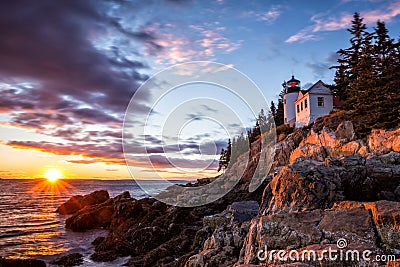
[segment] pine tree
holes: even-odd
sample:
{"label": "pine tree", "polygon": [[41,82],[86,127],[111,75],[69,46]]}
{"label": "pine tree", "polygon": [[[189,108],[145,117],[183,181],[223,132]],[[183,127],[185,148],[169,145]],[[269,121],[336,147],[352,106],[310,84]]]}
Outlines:
{"label": "pine tree", "polygon": [[273,101],[271,101],[270,113],[269,114],[273,119],[275,123],[275,126],[278,126],[283,124],[284,122],[284,117],[283,96],[281,96],[278,100],[277,108]]}
{"label": "pine tree", "polygon": [[336,69],[335,80],[334,93],[346,101],[343,108],[352,112],[354,119],[361,121],[356,128],[359,135],[364,137],[373,128],[390,128],[399,125],[400,120],[399,115],[400,91],[400,46],[399,41],[395,42],[390,36],[384,22],[378,21],[373,33],[368,32],[363,20],[358,13],[355,12],[351,28],[348,30],[352,36],[350,40],[351,47],[345,49],[341,49],[337,52],[340,57],[337,66],[331,67]]}
{"label": "pine tree", "polygon": [[277,112],[276,110],[275,124],[276,126],[280,126],[280,125],[284,124],[284,110],[283,99],[283,95],[282,97],[278,99]]}
{"label": "pine tree", "polygon": [[359,69],[364,63],[360,65],[360,61],[362,57],[364,46],[369,42],[365,39],[371,39],[368,32],[366,31],[367,27],[363,22],[363,18],[361,18],[359,13],[355,13],[353,17],[351,28],[348,30],[352,36],[350,40],[350,47],[346,49],[341,49],[337,52],[339,56],[338,62],[339,66],[333,66],[336,70],[335,76],[334,80],[336,84],[334,88],[334,93],[346,101],[345,109],[352,109],[353,102],[356,98],[357,93],[355,92],[353,87],[360,79]]}
{"label": "pine tree", "polygon": [[228,140],[228,145],[226,150],[225,163],[225,168],[227,168],[229,164],[231,159],[231,155],[232,149],[231,139]]}
{"label": "pine tree", "polygon": [[268,118],[264,112],[264,109],[261,109],[259,115],[258,113],[257,121],[259,125],[260,131],[260,135],[268,131],[268,128],[270,120],[273,120],[272,114],[271,116],[269,113]]}
{"label": "pine tree", "polygon": [[219,162],[218,172],[219,172],[224,168],[226,160],[226,153],[225,149],[221,149],[220,157]]}
{"label": "pine tree", "polygon": [[249,149],[249,143],[248,139],[242,132],[239,136],[235,137],[232,142],[231,149],[230,161],[232,164],[236,162],[239,156],[248,151]]}
{"label": "pine tree", "polygon": [[228,142],[227,148],[225,149],[221,149],[220,157],[219,162],[218,172],[222,171],[220,170],[225,170],[227,169],[231,159],[232,147],[231,139],[229,139]]}
{"label": "pine tree", "polygon": [[271,100],[270,109],[270,113],[272,117],[273,115],[274,120],[276,119],[277,111],[277,109],[274,102],[272,101]]}
{"label": "pine tree", "polygon": [[390,67],[393,52],[394,44],[394,40],[389,36],[388,31],[384,22],[378,21],[377,25],[374,29],[373,39],[375,40],[374,49],[374,59],[377,66],[378,74],[384,74]]}
{"label": "pine tree", "polygon": [[394,39],[390,38],[389,34],[384,22],[378,21],[377,25],[374,29],[374,33],[373,38],[375,39],[374,50],[375,72],[377,73],[376,84],[376,94],[374,99],[375,105],[373,118],[375,122],[373,125],[378,128],[387,128],[395,126],[399,123],[399,119],[400,87],[400,75],[399,62],[398,60],[399,56]]}
{"label": "pine tree", "polygon": [[257,118],[256,123],[256,124],[252,131],[252,136],[251,143],[257,140],[261,135],[261,130],[259,121]]}
{"label": "pine tree", "polygon": [[373,55],[373,47],[371,43],[372,35],[366,32],[363,33],[363,38],[359,40],[361,49],[358,54],[357,63],[352,66],[352,72],[353,79],[350,80],[350,87],[351,89],[348,95],[347,103],[346,104],[356,111],[359,116],[366,116],[375,108],[375,104],[373,100],[377,97],[376,82],[377,75],[375,69]]}

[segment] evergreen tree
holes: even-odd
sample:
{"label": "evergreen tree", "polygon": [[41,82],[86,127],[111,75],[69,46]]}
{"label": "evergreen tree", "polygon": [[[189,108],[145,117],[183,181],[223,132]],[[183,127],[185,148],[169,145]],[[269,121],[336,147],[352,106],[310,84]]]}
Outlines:
{"label": "evergreen tree", "polygon": [[228,145],[226,150],[225,161],[225,168],[227,168],[229,163],[231,159],[231,155],[232,149],[231,139],[228,140]]}
{"label": "evergreen tree", "polygon": [[257,140],[261,135],[261,130],[259,121],[257,118],[256,123],[256,124],[252,131],[252,136],[251,143]]}
{"label": "evergreen tree", "polygon": [[221,149],[220,157],[219,162],[218,172],[219,172],[224,168],[226,160],[226,153],[225,149]]}
{"label": "evergreen tree", "polygon": [[284,124],[284,99],[285,89],[282,89],[282,90],[279,95],[276,114],[275,120],[275,124],[276,126],[280,126],[280,125]]}
{"label": "evergreen tree", "polygon": [[230,162],[234,163],[237,161],[238,157],[244,153],[249,150],[249,142],[245,135],[242,132],[239,136],[234,138],[232,142],[231,149]]}
{"label": "evergreen tree", "polygon": [[357,63],[352,67],[352,72],[353,79],[350,80],[350,89],[348,96],[347,102],[347,106],[353,110],[356,110],[358,115],[363,116],[368,115],[371,110],[376,106],[373,100],[377,97],[376,82],[377,75],[375,69],[374,65],[373,52],[373,47],[371,43],[372,35],[365,32],[361,41],[361,49],[358,55]]}
{"label": "evergreen tree", "polygon": [[255,141],[253,131],[253,129],[249,129],[247,132],[247,137],[249,144],[253,143]]}
{"label": "evergreen tree", "polygon": [[374,59],[376,63],[377,67],[378,74],[385,74],[385,70],[387,73],[388,67],[389,69],[394,50],[394,40],[389,36],[388,31],[384,22],[378,21],[377,25],[374,29],[373,39],[375,40],[374,49]]}
{"label": "evergreen tree", "polygon": [[270,109],[270,113],[272,117],[273,115],[274,120],[276,120],[277,113],[277,109],[274,102],[272,101],[271,100]]}
{"label": "evergreen tree", "polygon": [[339,55],[338,66],[332,67],[336,69],[335,79],[334,80],[336,84],[334,91],[334,93],[342,98],[342,99],[347,100],[345,108],[350,109],[353,104],[354,97],[356,94],[353,87],[360,79],[359,68],[366,64],[364,63],[360,65],[361,55],[362,55],[365,44],[368,43],[367,39],[371,40],[369,33],[366,31],[367,27],[363,22],[363,18],[361,18],[359,13],[355,13],[352,22],[352,27],[348,30],[352,36],[350,40],[350,47],[346,49],[341,49],[337,52]]}
{"label": "evergreen tree", "polygon": [[397,44],[395,43],[394,39],[390,38],[389,34],[384,22],[378,21],[374,31],[373,37],[375,40],[373,55],[375,64],[375,72],[377,73],[375,89],[376,93],[373,100],[374,104],[373,113],[374,127],[381,128],[381,127],[386,128],[395,126],[399,123],[399,119],[400,87],[400,81],[399,56],[398,49],[396,49]]}
{"label": "evergreen tree", "polygon": [[353,19],[351,28],[348,30],[352,36],[350,40],[350,47],[346,49],[341,49],[337,52],[340,57],[337,66],[331,67],[336,69],[335,78],[335,85],[332,91],[345,101],[344,109],[351,111],[355,119],[361,120],[356,129],[360,136],[364,136],[373,128],[389,128],[397,126],[400,122],[399,115],[400,91],[400,64],[399,41],[395,42],[390,36],[384,22],[378,21],[373,33],[368,32],[363,20],[358,13],[355,13]]}
{"label": "evergreen tree", "polygon": [[228,145],[226,149],[221,149],[220,157],[219,162],[218,172],[220,172],[222,170],[226,170],[228,167],[229,163],[231,159],[232,146],[231,139],[228,140]]}
{"label": "evergreen tree", "polygon": [[259,115],[258,113],[257,121],[259,125],[260,129],[260,135],[264,133],[268,130],[268,124],[270,119],[272,119],[274,118],[270,115],[266,116],[264,112],[264,109],[261,109]]}
{"label": "evergreen tree", "polygon": [[275,119],[275,124],[276,126],[280,126],[280,125],[284,124],[284,110],[283,95],[283,91],[282,91],[278,100],[278,102]]}

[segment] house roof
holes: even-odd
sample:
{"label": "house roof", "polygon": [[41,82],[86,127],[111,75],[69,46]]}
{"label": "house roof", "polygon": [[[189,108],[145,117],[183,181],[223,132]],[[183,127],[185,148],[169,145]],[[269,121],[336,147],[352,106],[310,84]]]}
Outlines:
{"label": "house roof", "polygon": [[318,81],[311,86],[311,87],[306,90],[308,92],[309,92],[313,89],[319,84],[323,85],[324,86],[329,89],[330,86],[326,84],[320,80],[318,80]]}
{"label": "house roof", "polygon": [[313,94],[312,90],[316,88],[317,85],[322,85],[330,90],[330,86],[326,84],[320,80],[319,80],[311,86],[306,90],[301,90],[295,103],[300,101],[301,100],[308,94]]}

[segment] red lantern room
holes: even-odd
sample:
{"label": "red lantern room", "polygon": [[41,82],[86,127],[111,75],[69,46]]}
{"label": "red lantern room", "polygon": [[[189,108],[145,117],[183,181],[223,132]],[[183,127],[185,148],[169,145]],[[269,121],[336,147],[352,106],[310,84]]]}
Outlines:
{"label": "red lantern room", "polygon": [[294,75],[292,75],[292,78],[286,82],[285,82],[282,84],[285,90],[285,93],[299,92],[300,90],[300,81],[294,78]]}

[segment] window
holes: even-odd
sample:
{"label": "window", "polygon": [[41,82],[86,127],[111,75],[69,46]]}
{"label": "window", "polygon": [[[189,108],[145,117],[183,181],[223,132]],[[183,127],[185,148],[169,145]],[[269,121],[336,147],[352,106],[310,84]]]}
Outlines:
{"label": "window", "polygon": [[324,97],[318,97],[317,100],[319,108],[320,107],[324,107]]}
{"label": "window", "polygon": [[301,110],[303,110],[303,102],[301,102]]}
{"label": "window", "polygon": [[300,108],[298,104],[297,105],[297,113],[301,112],[300,111]]}
{"label": "window", "polygon": [[284,118],[285,123],[287,123],[287,118]]}
{"label": "window", "polygon": [[304,102],[305,108],[306,110],[308,106],[308,100],[306,98]]}
{"label": "window", "polygon": [[284,99],[284,104],[286,104],[286,99]]}

